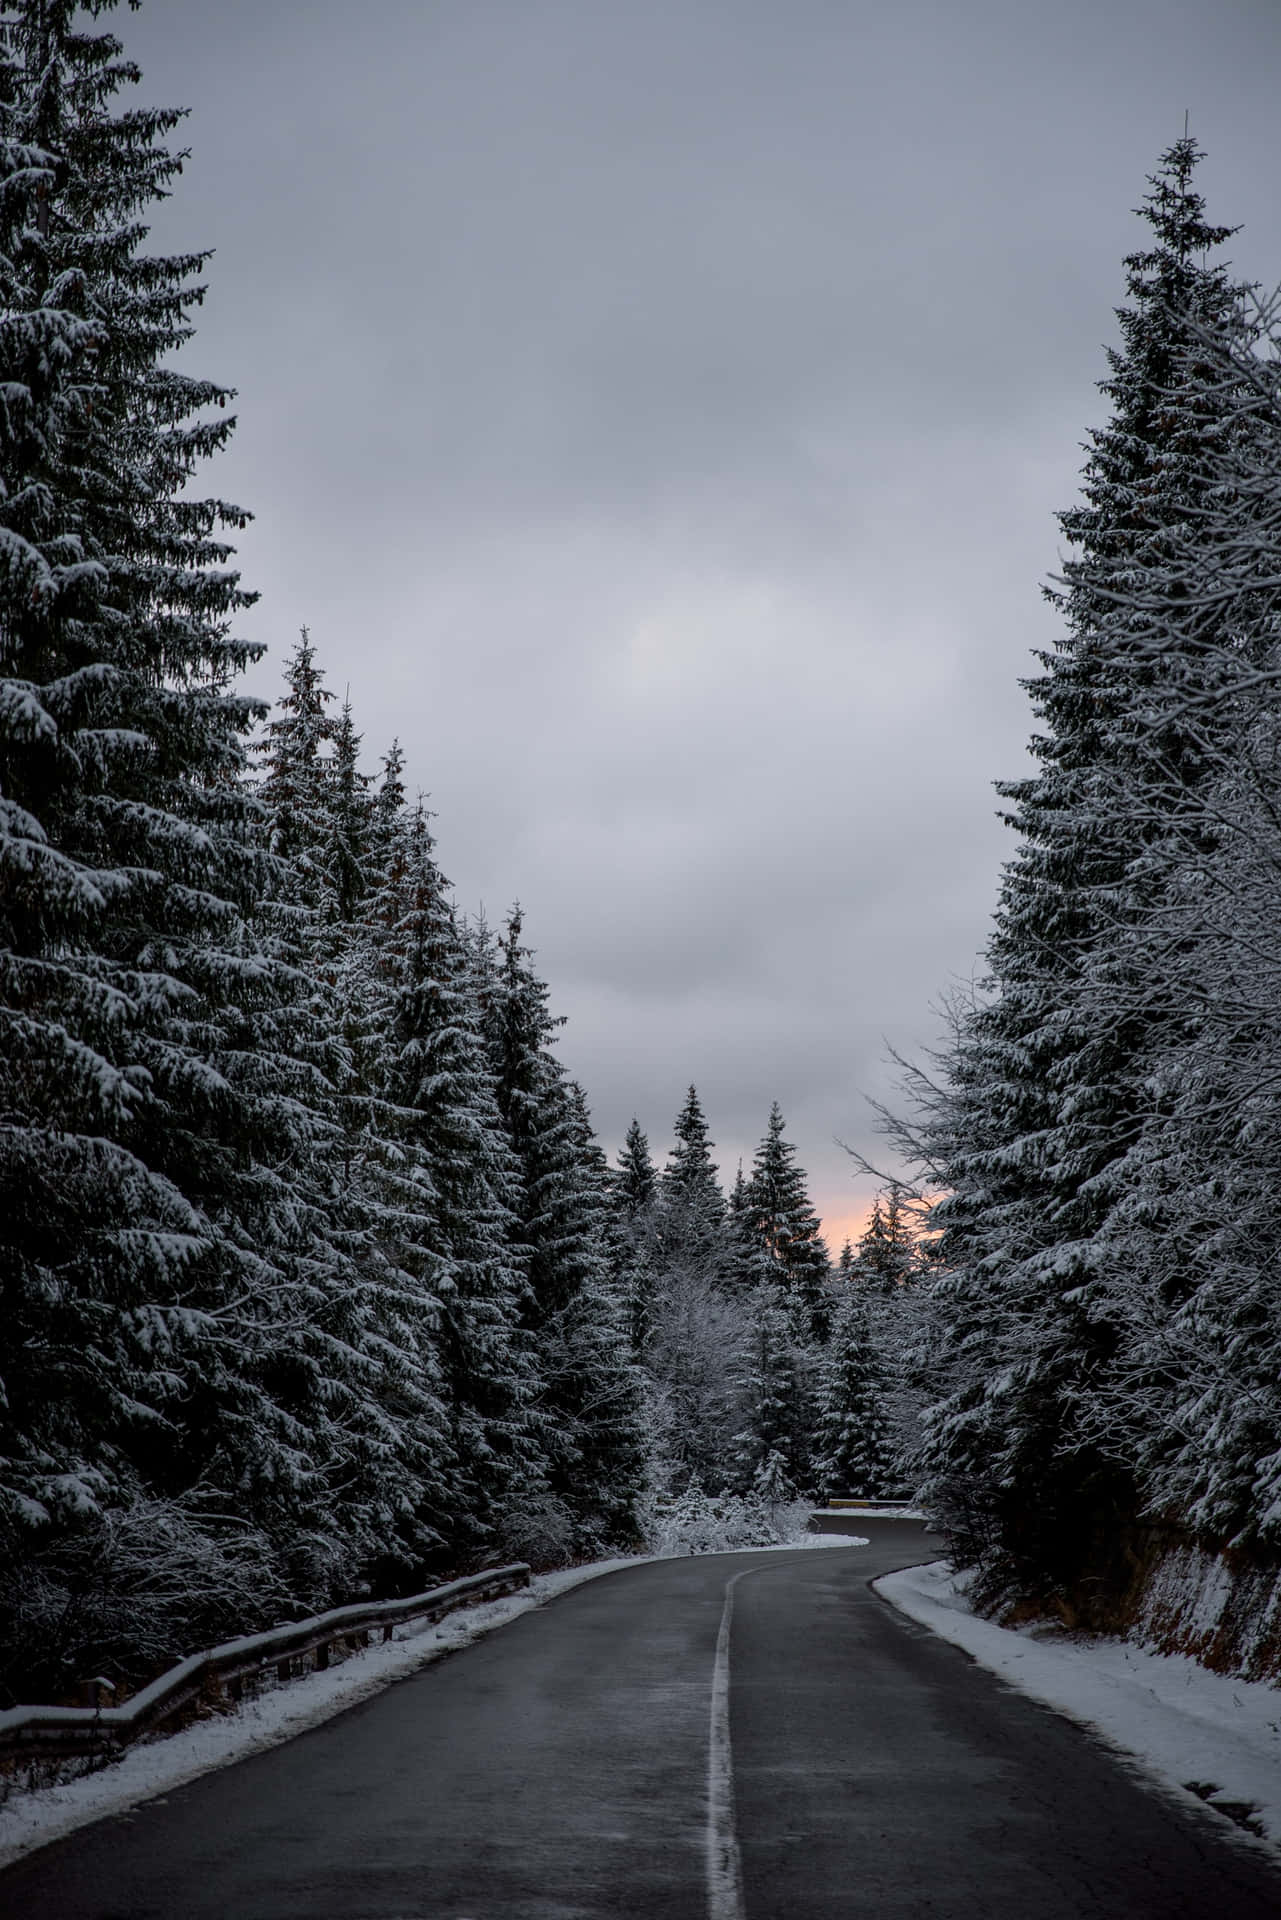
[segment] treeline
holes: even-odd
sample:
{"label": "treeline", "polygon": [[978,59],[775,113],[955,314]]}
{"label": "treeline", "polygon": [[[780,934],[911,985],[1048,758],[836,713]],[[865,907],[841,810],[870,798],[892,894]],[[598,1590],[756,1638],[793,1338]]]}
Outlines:
{"label": "treeline", "polygon": [[407,803],[394,749],[375,784],[363,778],[351,711],[334,716],[307,640],[289,662],[286,698],[271,719],[235,685],[257,650],[233,636],[247,604],[228,541],[245,511],[188,485],[232,430],[227,390],[173,369],[200,294],[201,255],[148,256],[142,216],[180,167],[163,142],[179,115],[112,103],[133,72],[112,36],[80,30],[71,0],[30,0],[0,24],[0,1611],[0,1694],[54,1697],[89,1672],[137,1674],[197,1643],[330,1600],[420,1584],[436,1570],[524,1552],[545,1561],[637,1540],[645,1466],[640,1394],[608,1262],[605,1173],[583,1100],[551,1049],[556,1023],[514,916],[500,935],[456,918],[422,807]]}
{"label": "treeline", "polygon": [[233,633],[249,602],[229,545],[246,512],[189,484],[232,431],[228,391],[173,368],[201,293],[202,255],[148,256],[143,216],[180,167],[164,143],[177,114],[114,105],[134,73],[112,36],[79,30],[73,0],[22,0],[0,26],[0,1699],[64,1697],[93,1672],[133,1681],[200,1644],[339,1599],[415,1588],[439,1573],[521,1554],[544,1564],[639,1544],[662,1502],[717,1494],[777,1502],[825,1477],[876,1491],[896,1475],[906,1417],[868,1335],[915,1259],[894,1194],[835,1278],[777,1109],[751,1172],[724,1198],[696,1093],[681,1111],[671,1163],[657,1173],[637,1127],[612,1171],[554,1047],[557,1021],[514,912],[499,931],[459,916],[395,746],[370,780],[351,706],[336,709],[306,633],[287,663],[283,699],[271,710],[235,691],[258,651]]}
{"label": "treeline", "polygon": [[661,1174],[652,1165],[645,1136],[634,1120],[612,1176],[615,1268],[642,1380],[653,1498],[729,1494],[773,1505],[814,1493],[849,1492],[878,1497],[900,1492],[916,1437],[917,1397],[910,1372],[922,1255],[912,1221],[895,1186],[880,1200],[856,1250],[847,1243],[833,1268],[777,1103],[747,1175],[740,1167],[728,1197],[719,1183],[707,1121],[693,1086],[675,1122],[675,1147]]}
{"label": "treeline", "polygon": [[1231,230],[1210,224],[1193,180],[1200,151],[1188,137],[1164,154],[1142,208],[1149,243],[1130,257],[1120,340],[1102,384],[1112,415],[1090,438],[1081,501],[1060,518],[1068,555],[1050,593],[1063,629],[1029,688],[1037,717],[1036,772],[1001,789],[1019,846],[1005,867],[983,992],[956,1005],[937,1070],[915,1076],[916,1116],[899,1136],[939,1191],[941,1274],[933,1295],[932,1395],[923,1464],[964,1559],[980,1568],[988,1597],[1028,1596],[1078,1619],[1103,1618],[1150,1557],[1179,1536],[1227,1554],[1238,1569],[1281,1558],[1281,1248],[1276,1191],[1281,1144],[1281,345],[1274,308],[1232,278],[1220,255]]}
{"label": "treeline", "polygon": [[286,696],[249,751],[264,710],[233,690],[255,651],[232,634],[250,599],[229,562],[244,510],[188,488],[200,462],[227,441],[229,392],[172,368],[200,294],[201,255],[147,256],[141,215],[179,168],[163,143],[178,115],[111,105],[133,72],[112,37],[79,29],[71,0],[32,0],[0,26],[0,1334],[0,1692],[54,1695],[95,1668],[134,1675],[192,1644],[339,1598],[421,1584],[434,1570],[523,1553],[544,1561],[637,1541],[646,1466],[639,1390],[609,1264],[605,1173],[583,1099],[552,1051],[555,1022],[514,915],[500,935],[455,916],[423,807],[407,803],[395,749],[376,784],[363,777],[351,710],[335,715],[307,639],[289,661]]}

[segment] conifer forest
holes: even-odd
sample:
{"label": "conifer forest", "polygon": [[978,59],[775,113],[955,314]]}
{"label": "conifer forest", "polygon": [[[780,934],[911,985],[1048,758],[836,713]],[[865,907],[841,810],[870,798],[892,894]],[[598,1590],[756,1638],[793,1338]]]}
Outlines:
{"label": "conifer forest", "polygon": [[204,490],[235,425],[228,388],[187,370],[207,255],[149,251],[147,215],[180,172],[175,113],[131,105],[128,48],[73,0],[17,0],[0,40],[0,1702],[65,1699],[94,1671],[137,1683],[198,1646],[359,1597],[413,1593],[436,1579],[521,1557],[540,1568],[637,1550],[709,1513],[763,1541],[780,1507],[833,1494],[915,1499],[936,1515],[991,1606],[1027,1599],[1075,1621],[1107,1616],[1144,1556],[1177,1539],[1256,1570],[1281,1563],[1281,961],[1281,315],[1219,260],[1229,234],[1204,209],[1190,135],[1156,160],[1077,502],[1060,517],[1065,556],[1049,587],[1060,636],[1029,682],[1036,768],[999,788],[1010,836],[982,979],[948,1001],[946,1032],[884,1120],[890,1165],[865,1233],[831,1257],[781,1108],[763,1091],[760,1147],[727,1192],[714,1157],[716,1120],[690,1085],[661,1166],[636,1120],[612,1163],[555,1045],[561,1020],[516,906],[495,926],[457,903],[447,876],[450,826],[419,797],[432,772],[361,732],[358,703],[327,685],[324,631],[301,629],[268,705],[242,691],[260,648],[236,632],[255,596],[234,563],[248,509]]}

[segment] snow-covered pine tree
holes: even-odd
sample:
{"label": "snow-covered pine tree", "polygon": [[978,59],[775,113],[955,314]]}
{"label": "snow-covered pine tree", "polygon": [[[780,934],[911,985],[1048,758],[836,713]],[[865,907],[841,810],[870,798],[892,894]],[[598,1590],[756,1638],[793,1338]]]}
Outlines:
{"label": "snow-covered pine tree", "polygon": [[[288,1375],[343,1409],[340,1427],[354,1438],[334,1516],[353,1525],[362,1567],[382,1587],[421,1581],[424,1568],[454,1536],[453,1464],[436,1339],[441,1307],[431,1243],[433,1189],[407,1115],[389,1085],[401,978],[394,936],[406,902],[399,756],[395,756],[377,804],[359,767],[360,740],[348,702],[337,724],[307,630],[285,666],[285,691],[256,748],[261,772],[257,789],[270,872],[270,892],[258,915],[263,940],[289,970],[296,991],[288,1031],[296,1106],[309,1114],[310,1150],[293,1174],[295,1209],[292,1249],[312,1278],[306,1310],[293,1343],[307,1353],[301,1372]],[[326,1425],[314,1410],[298,1414],[309,1426]]]}
{"label": "snow-covered pine tree", "polygon": [[727,1203],[723,1283],[730,1295],[746,1297],[765,1284],[774,1282],[776,1276],[775,1263],[771,1248],[759,1231],[753,1216],[751,1190],[740,1161]]}
{"label": "snow-covered pine tree", "polygon": [[1073,553],[1055,597],[1066,630],[1029,689],[1044,732],[1034,740],[1040,771],[1001,788],[1022,843],[1005,870],[990,953],[990,993],[972,1009],[959,1008],[942,1087],[918,1079],[923,1157],[946,1196],[935,1215],[944,1272],[936,1291],[953,1387],[931,1414],[929,1452],[937,1495],[963,1488],[973,1555],[983,1560],[992,1584],[1048,1595],[1076,1585],[1095,1553],[1109,1553],[1139,1501],[1133,1433],[1105,1429],[1097,1416],[1115,1367],[1119,1310],[1103,1229],[1127,1189],[1125,1167],[1154,1096],[1149,1063],[1168,1043],[1164,1011],[1133,964],[1132,932],[1160,905],[1144,870],[1149,849],[1164,833],[1173,801],[1167,769],[1178,766],[1180,791],[1194,791],[1202,772],[1196,726],[1168,703],[1157,778],[1145,716],[1163,680],[1185,681],[1189,662],[1155,654],[1125,608],[1121,591],[1136,567],[1159,575],[1164,555],[1204,510],[1202,453],[1221,431],[1226,399],[1186,350],[1200,328],[1232,316],[1238,297],[1225,269],[1208,258],[1229,234],[1208,224],[1192,178],[1200,151],[1186,138],[1164,154],[1141,211],[1155,243],[1127,259],[1128,304],[1119,311],[1122,339],[1102,388],[1114,407],[1111,422],[1092,436],[1081,505],[1061,517]]}
{"label": "snow-covered pine tree", "polygon": [[528,1302],[527,1260],[514,1236],[521,1203],[519,1169],[504,1132],[481,1023],[474,955],[459,931],[422,802],[405,816],[394,805],[401,788],[399,756],[392,753],[375,807],[378,841],[383,847],[380,886],[370,906],[384,1000],[383,1057],[375,1131],[397,1144],[386,1205],[403,1207],[403,1243],[395,1250],[399,1265],[424,1273],[438,1302],[437,1335],[448,1424],[447,1475],[437,1526],[455,1554],[466,1557],[508,1547],[519,1539],[522,1510],[537,1505],[545,1486],[532,1409],[538,1388],[532,1340],[522,1325]]}
{"label": "snow-covered pine tree", "polygon": [[740,1481],[740,1451],[736,1441],[742,1425],[738,1411],[745,1365],[743,1355],[746,1327],[742,1300],[729,1296],[719,1280],[694,1263],[661,1268],[652,1331],[645,1355],[647,1426],[651,1441],[654,1483],[659,1493],[679,1495],[693,1486],[715,1494]]}
{"label": "snow-covered pine tree", "polygon": [[[582,1277],[558,1333],[558,1346],[576,1397],[577,1447],[591,1497],[580,1500],[575,1544],[578,1552],[641,1539],[638,1504],[648,1479],[648,1437],[644,1415],[644,1378],[628,1351],[627,1338],[636,1293],[620,1286],[611,1261],[610,1179],[606,1158],[596,1139],[584,1091],[577,1082],[568,1083],[572,1180],[564,1191],[574,1199],[562,1214],[562,1259],[575,1247]],[[551,1353],[551,1341],[543,1340],[544,1356]]]}
{"label": "snow-covered pine tree", "polygon": [[[314,1286],[291,1173],[311,1152],[311,1126],[275,1053],[292,989],[253,931],[264,871],[241,774],[254,705],[230,689],[255,651],[229,631],[246,604],[224,532],[245,522],[242,509],[188,490],[188,481],[231,432],[227,390],[176,371],[169,357],[189,337],[203,255],[147,255],[145,213],[181,166],[163,144],[177,113],[115,107],[115,94],[138,77],[111,35],[81,31],[72,0],[19,0],[0,30],[0,382],[0,676],[0,1270],[5,1324],[1,1558],[25,1590],[63,1591],[62,1620],[77,1616],[75,1584],[122,1513],[167,1514],[154,1528],[154,1588],[168,1588],[168,1554],[204,1554],[205,1576],[176,1632],[200,1633],[206,1596],[217,1596],[220,1539],[243,1570],[246,1526],[262,1544],[264,1605],[278,1576],[298,1593],[321,1592],[353,1543],[329,1496],[360,1445],[378,1451],[377,1423],[346,1422],[341,1392],[314,1430],[298,1414],[316,1408],[309,1360],[282,1351],[281,1329],[306,1321]],[[51,1661],[99,1658],[88,1639],[54,1646]],[[148,1571],[134,1557],[134,1615],[146,1615]],[[123,1643],[101,1660],[137,1658]]]}
{"label": "snow-covered pine tree", "polygon": [[313,902],[319,899],[325,882],[319,852],[329,835],[327,792],[331,771],[335,726],[326,709],[334,697],[326,685],[308,629],[302,628],[297,647],[284,663],[285,687],[254,749],[260,770],[258,796],[267,816],[269,851],[281,862],[279,891],[288,890]]}
{"label": "snow-covered pine tree", "polygon": [[691,1085],[675,1124],[675,1146],[659,1179],[650,1254],[654,1279],[650,1338],[644,1355],[656,1485],[665,1493],[679,1493],[692,1484],[718,1493],[736,1479],[736,1372],[743,1329],[741,1306],[732,1301],[731,1238],[706,1120],[696,1089]]}
{"label": "snow-covered pine tree", "polygon": [[343,945],[343,931],[355,925],[370,887],[374,829],[374,805],[369,792],[372,779],[361,771],[359,763],[362,737],[356,730],[349,696],[344,702],[334,729],[332,760],[328,770],[322,854],[323,874],[319,902],[319,920],[333,945]]}
{"label": "snow-covered pine tree", "polygon": [[[1156,1089],[1120,1169],[1121,1194],[1101,1232],[1121,1329],[1112,1380],[1098,1402],[1099,1425],[1131,1435],[1148,1507],[1196,1526],[1205,1541],[1275,1558],[1281,1543],[1281,1315],[1274,1179],[1281,1120],[1278,1086],[1281,979],[1272,932],[1281,905],[1281,730],[1276,699],[1281,623],[1281,349],[1275,307],[1249,298],[1238,312],[1199,320],[1185,351],[1185,383],[1212,389],[1214,432],[1189,448],[1202,473],[1199,511],[1171,527],[1160,547],[1139,557],[1114,590],[1137,652],[1145,646],[1155,669],[1142,712],[1132,717],[1133,752],[1114,783],[1115,808],[1141,817],[1146,829],[1134,880],[1146,912],[1127,928],[1130,971],[1147,982],[1154,1031],[1148,1043],[1148,1082]],[[1189,777],[1188,735],[1196,748],[1195,778]]]}
{"label": "snow-covered pine tree", "polygon": [[652,1206],[657,1194],[657,1174],[651,1157],[647,1137],[634,1116],[618,1156],[617,1167],[611,1177],[611,1188],[620,1217],[629,1222],[643,1219]]}
{"label": "snow-covered pine tree", "polygon": [[789,1473],[787,1460],[780,1449],[772,1449],[754,1474],[750,1492],[753,1498],[767,1508],[772,1520],[776,1517],[778,1508],[797,1498],[797,1488]]}
{"label": "snow-covered pine tree", "polygon": [[623,1300],[634,1356],[638,1358],[645,1352],[653,1329],[656,1282],[654,1251],[657,1228],[658,1183],[646,1136],[634,1116],[608,1182],[610,1217],[609,1241],[616,1288]]}
{"label": "snow-covered pine tree", "polygon": [[[355,796],[360,809],[359,836],[346,835],[348,849],[359,854],[361,885],[350,886],[343,920],[333,913],[325,923],[319,913],[304,922],[307,940],[328,948],[329,1026],[342,1037],[342,1106],[350,1156],[358,1139],[375,1161],[400,1163],[406,1116],[387,1100],[397,996],[401,989],[405,940],[396,933],[407,908],[407,876],[413,837],[405,814],[404,759],[397,742],[382,759],[382,776],[366,807],[363,792]],[[315,899],[338,903],[326,876],[343,863],[321,859],[315,866]],[[323,838],[323,805],[317,805],[316,825]],[[390,1129],[388,1139],[380,1143],[384,1124]],[[335,778],[332,791],[340,792],[342,782]]]}
{"label": "snow-covered pine tree", "polygon": [[851,1265],[860,1284],[888,1295],[912,1280],[916,1266],[916,1247],[912,1223],[906,1209],[904,1191],[900,1183],[891,1181],[885,1191],[875,1196],[871,1218],[859,1241],[857,1258]]}
{"label": "snow-covered pine tree", "polygon": [[767,1282],[735,1304],[743,1318],[736,1379],[738,1428],[734,1444],[739,1491],[759,1491],[758,1481],[772,1459],[781,1464],[793,1492],[810,1485],[812,1477],[812,1437],[815,1413],[810,1357],[797,1335],[775,1285]]}
{"label": "snow-covered pine tree", "polygon": [[807,1338],[822,1343],[829,1327],[829,1255],[820,1233],[820,1223],[809,1199],[804,1173],[796,1163],[796,1147],[784,1137],[784,1121],[777,1101],[772,1106],[765,1134],[757,1150],[747,1188],[748,1218],[752,1230],[771,1258],[774,1281],[786,1298],[795,1323]]}
{"label": "snow-covered pine tree", "polygon": [[521,1175],[517,1235],[529,1258],[526,1324],[533,1338],[549,1496],[545,1550],[566,1552],[637,1538],[636,1503],[643,1488],[644,1452],[640,1427],[639,1385],[627,1343],[625,1317],[611,1273],[605,1167],[591,1132],[584,1101],[550,1047],[561,1020],[549,1012],[547,985],[533,972],[531,951],[521,942],[522,919],[518,908],[509,919],[488,993],[487,1034],[500,1109]]}
{"label": "snow-covered pine tree", "polygon": [[712,1154],[713,1142],[696,1088],[692,1084],[674,1123],[675,1143],[658,1182],[662,1205],[662,1245],[666,1264],[696,1265],[709,1273],[720,1273],[723,1258],[725,1229],[725,1202]]}
{"label": "snow-covered pine tree", "polygon": [[899,1490],[891,1483],[897,1478],[886,1405],[887,1385],[885,1369],[873,1335],[867,1295],[860,1286],[844,1291],[835,1309],[829,1342],[823,1356],[817,1395],[817,1416],[814,1434],[815,1474],[825,1499],[840,1495],[880,1499]]}

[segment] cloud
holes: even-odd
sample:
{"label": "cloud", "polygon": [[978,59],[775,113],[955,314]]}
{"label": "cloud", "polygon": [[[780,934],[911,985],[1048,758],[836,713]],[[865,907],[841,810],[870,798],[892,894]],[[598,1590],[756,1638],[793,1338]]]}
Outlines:
{"label": "cloud", "polygon": [[916,1053],[937,1030],[930,1004],[978,965],[1005,843],[990,782],[1021,771],[1031,718],[1018,682],[1055,629],[1038,587],[1058,556],[1054,510],[1071,502],[1122,278],[1144,176],[1192,107],[1213,215],[1244,220],[1242,268],[1275,278],[1281,235],[1269,161],[1281,15],[1245,0],[1093,0],[1057,13],[1010,0],[872,5],[695,0],[606,9],[582,0],[381,1],[357,11],[331,0],[172,0],[116,22],[145,71],[148,97],[192,101],[188,175],[156,221],[156,244],[217,248],[190,365],[239,386],[241,428],[215,484],[259,514],[241,545],[246,578],[264,593],[248,629],[273,649],[255,684],[269,694],[298,625],[309,623],[334,688],[349,685],[371,757],[396,733],[437,812],[441,856],[464,904],[497,916],[517,897],[567,1027],[561,1044],[612,1147],[633,1111],[661,1143],[689,1080],[698,1082],[727,1165],[751,1153],[777,1097],[826,1212],[836,1219],[866,1198],[833,1136],[878,1151],[865,1096],[890,1093],[885,1042]]}

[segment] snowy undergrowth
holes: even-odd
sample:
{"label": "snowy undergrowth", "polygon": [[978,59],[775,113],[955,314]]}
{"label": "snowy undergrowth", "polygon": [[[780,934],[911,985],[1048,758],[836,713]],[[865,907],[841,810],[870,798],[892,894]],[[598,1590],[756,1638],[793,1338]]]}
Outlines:
{"label": "snowy undergrowth", "polygon": [[966,1596],[966,1581],[940,1562],[881,1577],[874,1583],[878,1592],[903,1612],[955,1644],[1015,1687],[1102,1735],[1166,1787],[1182,1794],[1191,1793],[1259,1837],[1281,1846],[1281,1689],[1212,1672],[1185,1655],[1158,1653],[1122,1639],[1080,1635],[1036,1623],[1010,1630],[974,1615]]}
{"label": "snowy undergrowth", "polygon": [[[647,1537],[651,1557],[668,1557],[780,1547],[867,1546],[867,1537],[835,1533],[810,1533],[810,1521],[821,1513],[810,1499],[772,1502],[754,1495],[708,1494],[696,1488],[675,1499],[657,1504],[648,1520]],[[887,1507],[867,1514],[867,1518],[924,1518],[915,1509]],[[839,1510],[844,1521],[861,1517],[857,1512]]]}
{"label": "snowy undergrowth", "polygon": [[[217,1715],[169,1735],[132,1747],[118,1760],[61,1785],[13,1791],[0,1807],[0,1867],[93,1821],[122,1812],[224,1766],[287,1741],[564,1592],[604,1574],[674,1555],[656,1552],[648,1555],[618,1557],[535,1576],[526,1590],[463,1609],[434,1624],[407,1624],[389,1643],[373,1645],[325,1671],[309,1673],[245,1701],[234,1713]],[[748,1544],[775,1548],[867,1545],[858,1538],[807,1534],[799,1529],[797,1512],[789,1509],[790,1537]],[[681,1556],[697,1550],[686,1545],[675,1550]],[[735,1550],[714,1544],[708,1551]]]}
{"label": "snowy undergrowth", "polygon": [[750,1495],[708,1494],[697,1488],[656,1507],[648,1531],[650,1550],[657,1557],[741,1550],[779,1545],[804,1544],[813,1504],[805,1501],[769,1502]]}

